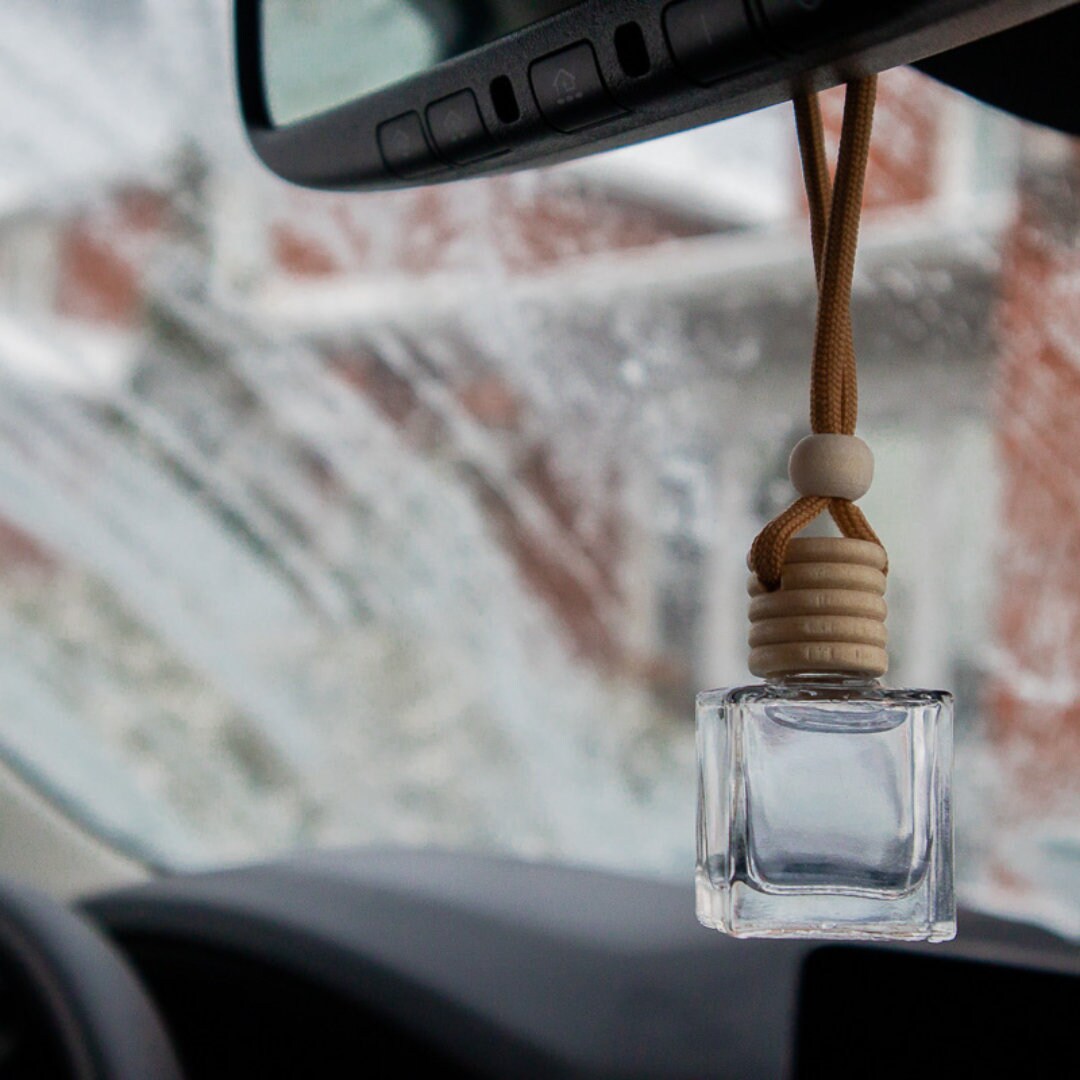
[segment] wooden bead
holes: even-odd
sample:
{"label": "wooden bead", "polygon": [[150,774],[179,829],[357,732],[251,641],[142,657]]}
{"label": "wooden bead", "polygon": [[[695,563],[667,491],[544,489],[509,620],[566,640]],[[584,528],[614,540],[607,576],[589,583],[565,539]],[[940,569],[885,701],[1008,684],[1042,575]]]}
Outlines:
{"label": "wooden bead", "polygon": [[792,484],[800,495],[836,498],[854,501],[866,494],[872,484],[874,468],[873,455],[866,443],[854,435],[830,434],[813,434],[802,439],[794,448],[789,459],[789,475]]}

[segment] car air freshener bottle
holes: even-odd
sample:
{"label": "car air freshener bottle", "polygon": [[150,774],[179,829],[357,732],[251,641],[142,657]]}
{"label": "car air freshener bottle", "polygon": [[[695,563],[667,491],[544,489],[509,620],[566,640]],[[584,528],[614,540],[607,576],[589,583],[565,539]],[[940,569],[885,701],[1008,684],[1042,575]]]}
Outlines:
{"label": "car air freshener bottle", "polygon": [[[697,699],[699,774],[696,905],[701,923],[738,937],[791,937],[944,941],[956,935],[950,802],[952,697],[941,691],[888,689],[879,680],[886,671],[886,553],[855,502],[869,489],[874,464],[868,446],[855,436],[856,382],[850,319],[851,276],[874,97],[873,79],[849,85],[835,191],[830,200],[820,118],[813,96],[796,102],[821,297],[815,346],[811,434],[792,453],[788,471],[800,498],[761,531],[750,552],[750,671],[765,683],[703,693]],[[794,535],[827,508],[843,537],[798,537]]]}
{"label": "car air freshener bottle", "polygon": [[700,776],[697,888],[697,915],[704,924],[737,936],[880,938],[939,941],[955,936],[949,789],[952,709],[950,694],[936,691],[886,689],[875,676],[884,672],[884,552],[875,544],[857,539],[815,538],[790,541],[779,590],[768,592],[753,577],[751,671],[766,678],[766,683],[700,694],[697,704]]}

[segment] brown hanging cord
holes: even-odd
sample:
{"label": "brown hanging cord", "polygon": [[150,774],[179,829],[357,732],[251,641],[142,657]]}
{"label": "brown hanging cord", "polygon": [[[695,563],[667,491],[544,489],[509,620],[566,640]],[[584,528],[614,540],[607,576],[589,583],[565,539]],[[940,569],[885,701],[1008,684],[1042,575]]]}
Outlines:
{"label": "brown hanging cord", "polygon": [[[864,181],[870,146],[877,79],[872,76],[848,84],[835,184],[830,183],[820,110],[816,94],[801,96],[794,101],[804,179],[809,205],[812,242],[819,296],[812,371],[811,427],[814,434],[854,435],[857,416],[857,380],[850,305]],[[761,530],[748,555],[750,568],[767,591],[779,588],[790,539],[828,508],[843,536],[880,545],[880,541],[859,508],[847,497],[805,494]]]}

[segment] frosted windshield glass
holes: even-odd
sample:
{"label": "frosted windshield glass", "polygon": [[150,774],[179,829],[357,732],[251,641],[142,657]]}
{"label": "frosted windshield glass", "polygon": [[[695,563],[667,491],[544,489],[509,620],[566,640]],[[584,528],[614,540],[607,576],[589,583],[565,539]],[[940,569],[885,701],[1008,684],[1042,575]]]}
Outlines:
{"label": "frosted windshield glass", "polygon": [[[804,435],[815,288],[790,108],[783,107],[567,166],[436,188],[354,196],[302,191],[277,182],[252,156],[236,113],[224,9],[134,0],[103,23],[99,4],[0,3],[0,544],[0,769],[14,769],[97,834],[166,865],[218,864],[327,845],[430,846],[521,855],[689,879],[694,863],[694,690],[748,682],[744,560],[751,537],[789,498],[787,451]],[[878,479],[864,506],[895,559],[888,587],[893,684],[955,694],[957,887],[961,903],[1040,920],[1080,936],[1080,747],[1079,428],[1080,159],[1073,140],[1016,123],[905,69],[885,76],[859,256],[854,313],[862,384],[859,431],[874,448]],[[824,96],[826,130],[835,139],[841,99]]]}

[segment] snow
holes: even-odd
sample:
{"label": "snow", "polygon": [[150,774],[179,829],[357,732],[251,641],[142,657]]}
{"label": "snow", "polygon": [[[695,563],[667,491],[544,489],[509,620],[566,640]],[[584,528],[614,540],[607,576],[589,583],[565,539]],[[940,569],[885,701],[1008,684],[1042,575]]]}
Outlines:
{"label": "snow", "polygon": [[561,171],[604,186],[613,194],[721,223],[731,221],[748,225],[781,221],[789,216],[793,205],[789,170],[792,127],[787,111],[775,109],[738,118],[688,135],[678,134],[658,141],[627,147],[597,158],[587,158],[561,167]]}

